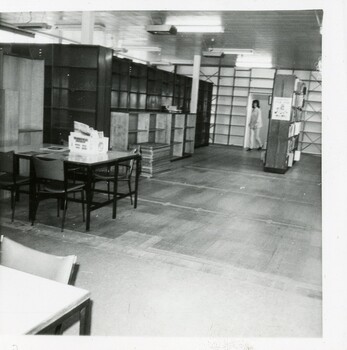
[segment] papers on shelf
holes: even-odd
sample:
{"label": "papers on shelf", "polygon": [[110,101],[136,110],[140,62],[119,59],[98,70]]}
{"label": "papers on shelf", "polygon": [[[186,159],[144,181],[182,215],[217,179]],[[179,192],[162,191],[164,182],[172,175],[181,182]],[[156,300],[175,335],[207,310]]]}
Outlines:
{"label": "papers on shelf", "polygon": [[301,130],[301,122],[296,122],[294,125],[295,130],[294,131],[294,135],[299,135],[299,134]]}
{"label": "papers on shelf", "polygon": [[289,128],[288,135],[288,137],[291,137],[299,135],[301,131],[301,122],[296,122],[292,124],[291,124]]}

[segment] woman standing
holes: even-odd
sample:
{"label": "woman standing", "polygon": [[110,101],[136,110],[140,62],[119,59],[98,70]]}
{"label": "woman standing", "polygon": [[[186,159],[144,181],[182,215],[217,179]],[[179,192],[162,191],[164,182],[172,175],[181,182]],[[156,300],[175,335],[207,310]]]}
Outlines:
{"label": "woman standing", "polygon": [[252,104],[252,108],[251,119],[249,124],[250,130],[250,140],[249,147],[246,151],[250,151],[253,149],[254,137],[259,146],[257,149],[260,150],[262,149],[262,142],[260,138],[260,129],[263,125],[262,120],[260,107],[259,100],[253,100]]}

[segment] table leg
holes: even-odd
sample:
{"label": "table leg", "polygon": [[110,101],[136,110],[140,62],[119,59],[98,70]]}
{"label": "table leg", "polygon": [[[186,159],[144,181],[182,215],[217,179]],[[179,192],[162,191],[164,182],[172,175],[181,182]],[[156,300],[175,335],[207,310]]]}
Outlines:
{"label": "table leg", "polygon": [[[14,165],[14,173],[15,175],[19,175],[19,168],[20,168],[19,164],[20,162],[19,157],[15,155],[14,162],[15,162]],[[17,187],[15,200],[18,201],[19,201],[20,197],[19,199],[19,187]]]}
{"label": "table leg", "polygon": [[29,169],[30,174],[29,195],[29,221],[32,221],[34,213],[33,214],[35,203],[35,190],[36,185],[34,179],[34,167],[32,159],[30,159],[30,165],[29,163],[30,171]]}
{"label": "table leg", "polygon": [[92,169],[93,168],[89,167],[87,169],[87,180],[85,189],[86,191],[86,204],[87,202],[86,211],[86,231],[89,231],[90,227],[90,216],[91,212],[92,192]]}
{"label": "table leg", "polygon": [[79,317],[80,321],[80,327],[79,334],[82,335],[90,335],[91,329],[91,300],[89,299],[86,303],[84,308],[80,311]]}
{"label": "table leg", "polygon": [[114,219],[116,218],[117,206],[117,201],[118,183],[118,163],[115,163],[114,166],[114,181],[113,198],[113,209],[112,218]]}
{"label": "table leg", "polygon": [[135,193],[134,204],[134,208],[137,208],[138,190],[138,184],[141,168],[141,159],[139,156],[136,161],[136,168],[135,185]]}

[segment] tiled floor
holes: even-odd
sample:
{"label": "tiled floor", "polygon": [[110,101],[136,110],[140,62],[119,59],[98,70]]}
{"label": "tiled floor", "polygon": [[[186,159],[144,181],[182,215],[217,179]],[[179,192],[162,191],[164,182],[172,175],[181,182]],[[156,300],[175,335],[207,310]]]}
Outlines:
{"label": "tiled floor", "polygon": [[3,210],[1,232],[27,245],[56,254],[76,254],[81,265],[76,285],[91,290],[94,301],[92,335],[156,336],[271,336],[287,336],[314,337],[321,336],[322,287],[321,280],[321,183],[320,158],[307,155],[284,175],[263,172],[259,152],[249,153],[237,148],[211,146],[198,149],[193,157],[172,163],[173,169],[154,178],[141,180],[139,205],[135,211],[126,198],[120,202],[117,221],[112,221],[110,207],[93,212],[90,234],[85,233],[79,206],[71,204],[64,234],[59,231],[60,219],[55,217],[55,202],[48,202],[38,214],[37,223],[32,228],[26,220],[26,196],[20,201],[14,225],[10,223],[7,202],[0,205]]}

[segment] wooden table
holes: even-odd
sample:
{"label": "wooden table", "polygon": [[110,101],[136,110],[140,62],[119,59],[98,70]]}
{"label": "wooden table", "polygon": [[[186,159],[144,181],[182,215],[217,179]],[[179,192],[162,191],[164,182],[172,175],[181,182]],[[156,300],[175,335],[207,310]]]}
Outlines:
{"label": "wooden table", "polygon": [[[112,203],[113,207],[112,218],[116,219],[117,203],[117,199],[123,198],[123,196],[117,196],[118,182],[118,164],[122,162],[134,159],[136,162],[135,187],[132,193],[134,196],[134,207],[137,207],[139,177],[141,168],[141,155],[132,153],[133,152],[114,151],[110,151],[104,154],[86,155],[67,152],[49,152],[47,148],[54,146],[60,147],[59,145],[43,144],[42,145],[14,147],[4,147],[0,148],[0,151],[6,152],[9,151],[14,151],[18,159],[25,159],[29,160],[34,156],[40,156],[40,158],[56,159],[60,159],[72,166],[82,167],[86,169],[86,230],[90,230],[90,217],[91,211],[95,210]],[[112,199],[101,202],[93,202],[92,189],[93,173],[96,169],[106,167],[108,166],[114,166],[114,190]],[[31,181],[29,200],[29,220],[31,219],[34,205],[33,205],[35,193],[35,184]]]}
{"label": "wooden table", "polygon": [[[112,219],[116,219],[117,200],[124,197],[117,195],[118,183],[118,164],[130,160],[134,159],[136,163],[135,190],[131,192],[134,194],[134,207],[137,208],[138,190],[138,184],[141,166],[141,156],[132,152],[110,151],[104,154],[87,155],[72,153],[53,153],[40,155],[40,158],[56,159],[60,159],[72,166],[82,167],[86,169],[86,183],[85,187],[86,191],[86,231],[90,229],[90,212],[112,203],[113,205]],[[114,165],[114,186],[112,199],[106,200],[102,202],[93,202],[92,190],[93,172],[99,168],[110,167]]]}
{"label": "wooden table", "polygon": [[75,314],[79,314],[80,324],[80,335],[90,335],[91,317],[91,309],[90,292],[85,290],[26,273],[0,265],[0,335],[17,335],[54,333],[55,327]]}

